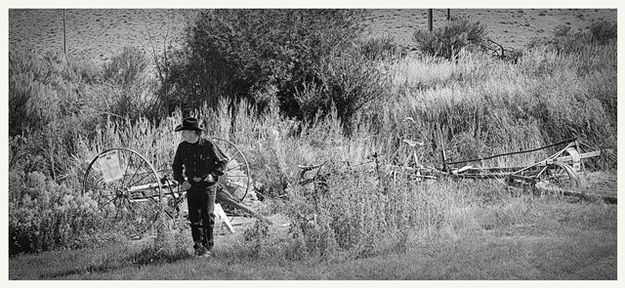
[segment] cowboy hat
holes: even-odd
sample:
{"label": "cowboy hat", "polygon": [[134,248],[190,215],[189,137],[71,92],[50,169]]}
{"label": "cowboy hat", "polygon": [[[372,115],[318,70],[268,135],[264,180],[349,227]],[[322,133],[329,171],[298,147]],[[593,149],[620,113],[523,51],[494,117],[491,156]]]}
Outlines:
{"label": "cowboy hat", "polygon": [[181,131],[184,130],[190,130],[203,131],[204,129],[200,127],[199,126],[198,121],[196,118],[192,117],[188,117],[188,118],[183,119],[183,123],[179,125],[175,128],[175,132]]}

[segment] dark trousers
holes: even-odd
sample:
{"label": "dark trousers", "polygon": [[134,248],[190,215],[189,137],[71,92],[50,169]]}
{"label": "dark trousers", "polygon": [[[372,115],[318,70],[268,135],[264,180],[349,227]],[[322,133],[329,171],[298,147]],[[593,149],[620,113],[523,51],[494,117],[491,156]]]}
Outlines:
{"label": "dark trousers", "polygon": [[215,220],[214,207],[215,209],[216,185],[209,186],[204,184],[191,185],[193,186],[187,191],[187,198],[189,215],[189,219],[191,223],[191,228],[192,236],[196,249],[200,242],[206,249],[211,250],[214,244],[213,231]]}

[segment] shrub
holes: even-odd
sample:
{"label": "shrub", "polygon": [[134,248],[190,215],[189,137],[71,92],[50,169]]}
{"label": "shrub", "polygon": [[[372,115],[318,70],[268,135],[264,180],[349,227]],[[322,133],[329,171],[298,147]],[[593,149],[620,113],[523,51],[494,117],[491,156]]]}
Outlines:
{"label": "shrub", "polygon": [[9,55],[9,135],[14,136],[22,133],[26,130],[36,131],[60,118],[76,113],[80,110],[80,101],[78,95],[82,92],[79,84],[84,81],[90,83],[97,72],[84,65],[77,65],[78,61],[71,61],[61,55],[50,52],[39,57],[29,54],[16,52]]}
{"label": "shrub", "polygon": [[186,237],[188,237],[187,231],[183,231],[169,226],[167,222],[165,221],[159,223],[156,237],[153,243],[148,243],[141,247],[141,250],[134,254],[131,258],[132,262],[141,265],[152,265],[166,263],[170,263],[185,259],[191,258],[192,256],[187,250],[188,246]]}
{"label": "shrub", "polygon": [[566,36],[569,32],[571,28],[570,26],[564,25],[559,25],[555,27],[553,33],[555,37],[561,37]]}
{"label": "shrub", "polygon": [[364,107],[376,99],[385,99],[388,92],[390,81],[378,68],[375,63],[368,60],[354,51],[338,53],[322,58],[316,68],[317,82],[308,85],[304,85],[302,90],[295,94],[295,98],[300,109],[301,118],[307,121],[311,121],[316,117],[329,115],[334,107],[347,132],[351,131],[352,117]]}
{"label": "shrub", "polygon": [[148,59],[143,51],[135,47],[124,47],[121,53],[112,57],[111,61],[104,64],[103,79],[111,82],[123,87],[126,87],[133,84],[140,84],[146,75],[146,71],[148,67],[149,63]]}
{"label": "shrub", "polygon": [[[292,241],[286,256],[294,259],[311,258],[326,261],[339,261],[349,258],[360,258],[405,251],[408,231],[423,231],[430,234],[446,226],[447,219],[453,217],[460,208],[478,201],[474,194],[481,189],[470,189],[475,183],[448,181],[420,182],[400,174],[391,175],[382,168],[377,174],[375,165],[366,165],[349,167],[332,160],[323,166],[321,175],[316,182],[303,186],[293,186],[288,195],[289,199],[282,211],[291,221],[290,233]],[[466,226],[459,225],[453,229],[475,229],[475,227],[467,227],[470,220]]]}
{"label": "shrub", "polygon": [[591,47],[595,45],[605,45],[611,43],[617,36],[616,23],[610,23],[606,21],[598,21],[591,24],[589,32],[580,32],[573,34],[569,34],[570,27],[561,25],[556,27],[551,38],[533,38],[527,45],[527,49],[541,49],[545,48],[549,51],[556,51],[557,53],[574,54],[582,54]]}
{"label": "shrub", "polygon": [[596,21],[591,24],[590,29],[590,33],[592,36],[592,40],[597,42],[600,44],[606,44],[613,40],[617,39],[617,23],[610,23],[606,21]]}
{"label": "shrub", "polygon": [[80,240],[84,236],[98,231],[98,224],[96,220],[97,204],[87,196],[79,196],[73,191],[62,185],[57,184],[38,172],[33,172],[26,174],[20,171],[11,171],[9,176],[10,180],[9,195],[9,251],[10,255],[27,252],[38,252],[61,248],[73,248],[81,245]]}
{"label": "shrub", "polygon": [[370,38],[363,42],[359,47],[360,53],[367,59],[372,61],[389,60],[394,60],[399,58],[405,55],[405,51],[395,42],[395,38],[390,35],[386,35],[388,36]]}
{"label": "shrub", "polygon": [[453,20],[443,27],[438,28],[431,32],[427,31],[418,30],[414,32],[413,37],[422,53],[426,55],[441,57],[447,59],[455,58],[463,48],[480,47],[485,39],[486,35],[486,27],[478,21],[471,21],[469,18],[461,17]]}
{"label": "shrub", "polygon": [[149,72],[149,68],[150,62],[145,53],[141,50],[135,47],[124,47],[121,53],[115,56],[108,62],[104,64],[103,83],[96,86],[100,98],[107,98],[108,105],[102,111],[130,119],[134,121],[141,117],[147,117],[151,119],[157,120],[161,117],[159,103],[156,94],[157,85],[156,81]]}
{"label": "shrub", "polygon": [[151,91],[152,85],[146,71],[148,63],[140,51],[134,48],[127,48],[102,69],[90,63],[69,58],[57,53],[50,52],[40,56],[16,52],[10,54],[9,77],[9,136],[20,135],[21,143],[12,146],[14,163],[23,162],[20,167],[27,169],[26,172],[39,171],[56,180],[65,178],[73,173],[72,159],[76,152],[76,137],[93,137],[97,126],[103,122],[106,117],[131,118],[135,120],[142,116],[158,114],[150,112],[156,107]]}
{"label": "shrub", "polygon": [[195,25],[188,29],[187,46],[185,50],[179,51],[175,62],[171,68],[172,97],[168,101],[182,108],[183,112],[189,111],[205,102],[211,107],[215,107],[220,97],[236,100],[247,99],[249,103],[258,105],[259,111],[263,111],[273,99],[256,99],[257,92],[263,91],[269,87],[276,87],[281,109],[290,116],[299,115],[293,94],[305,85],[316,81],[315,68],[318,61],[324,57],[351,44],[358,36],[362,28],[359,23],[360,10],[311,10],[301,9],[255,10],[237,9],[235,10],[213,10],[200,13]]}

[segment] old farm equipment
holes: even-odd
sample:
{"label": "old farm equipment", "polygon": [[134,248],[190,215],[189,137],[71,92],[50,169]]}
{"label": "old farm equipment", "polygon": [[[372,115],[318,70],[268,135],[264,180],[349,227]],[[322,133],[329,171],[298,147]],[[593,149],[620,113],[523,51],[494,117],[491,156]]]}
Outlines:
{"label": "old farm equipment", "polygon": [[[102,225],[101,229],[116,231],[132,237],[139,237],[153,226],[162,215],[171,219],[178,219],[184,216],[182,212],[187,207],[181,207],[186,195],[186,190],[172,179],[170,169],[156,170],[150,162],[138,152],[125,148],[113,148],[102,152],[90,162],[83,180],[83,194],[89,193],[96,202]],[[232,142],[218,138],[211,138],[229,157],[225,173],[219,180],[218,185],[216,202],[230,208],[230,217],[242,211],[256,217],[263,218],[251,209],[241,203],[249,193],[251,180],[248,162],[243,154]]]}
{"label": "old farm equipment", "polygon": [[[109,229],[133,236],[139,236],[153,227],[161,214],[169,219],[184,219],[183,207],[186,191],[183,187],[171,179],[171,171],[167,169],[156,170],[148,160],[134,150],[123,148],[114,148],[105,151],[96,156],[89,165],[83,181],[83,193],[90,194],[97,204],[103,229]],[[610,149],[600,150],[593,150],[573,137],[553,144],[533,149],[511,152],[474,159],[455,161],[448,160],[442,150],[442,168],[426,167],[417,163],[415,166],[380,165],[374,155],[376,171],[383,166],[395,176],[401,175],[410,177],[418,181],[446,178],[473,179],[498,179],[511,187],[515,187],[535,193],[556,193],[567,196],[574,196],[586,199],[599,200],[609,203],[616,203],[616,197],[587,194],[580,188],[580,173],[585,171],[585,161],[604,154],[611,155]],[[269,221],[241,203],[250,190],[251,182],[249,164],[241,151],[230,141],[217,138],[212,138],[230,156],[225,175],[220,178],[216,201],[229,209],[230,215],[247,215]],[[497,163],[490,160],[516,155],[528,158],[533,152],[542,151],[542,155],[549,155],[543,152],[551,150],[556,152],[544,158],[526,165],[489,167],[488,163]],[[322,179],[319,172],[322,165],[301,166],[301,178],[300,184],[305,185]],[[312,179],[305,179],[305,173],[317,170]]]}
{"label": "old farm equipment", "polygon": [[[582,143],[576,138],[569,138],[556,143],[533,149],[499,154],[481,158],[457,161],[450,161],[446,159],[444,149],[442,153],[442,168],[424,167],[407,167],[395,166],[390,170],[406,172],[417,179],[437,179],[444,177],[471,179],[503,179],[507,185],[533,191],[537,193],[556,193],[568,196],[574,196],[582,198],[595,200],[600,199],[608,203],[616,203],[616,197],[608,196],[598,196],[578,191],[581,184],[580,175],[585,169],[584,160],[606,154],[611,154],[612,149],[596,150],[590,150],[588,146]],[[484,167],[485,161],[515,155],[523,155],[547,149],[557,149],[556,152],[545,158],[528,165],[501,167]]]}

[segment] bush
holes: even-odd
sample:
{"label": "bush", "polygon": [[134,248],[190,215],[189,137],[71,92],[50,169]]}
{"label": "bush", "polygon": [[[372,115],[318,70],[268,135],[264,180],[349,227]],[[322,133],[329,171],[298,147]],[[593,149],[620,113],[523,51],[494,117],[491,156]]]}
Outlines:
{"label": "bush", "polygon": [[[455,213],[459,201],[472,202],[478,200],[467,187],[476,183],[438,181],[432,182],[413,181],[400,174],[392,175],[381,169],[378,174],[374,164],[356,167],[347,167],[335,161],[330,161],[323,166],[320,177],[314,183],[303,186],[294,186],[289,192],[289,200],[282,211],[291,221],[290,235],[292,242],[286,256],[295,259],[310,258],[329,261],[339,261],[349,258],[360,258],[405,251],[408,231],[435,231],[446,224],[446,219]],[[468,227],[457,227],[458,231]]]}
{"label": "bush", "polygon": [[220,97],[224,97],[229,100],[247,99],[249,103],[257,105],[260,112],[276,99],[258,99],[254,96],[270,87],[277,87],[277,97],[283,110],[290,116],[300,115],[293,95],[305,85],[316,81],[315,68],[318,61],[334,52],[350,45],[362,29],[360,21],[361,10],[307,10],[303,9],[255,10],[235,9],[237,10],[213,10],[200,13],[195,25],[188,29],[187,48],[178,52],[176,59],[171,68],[171,89],[173,96],[168,96],[168,107],[180,106],[185,113],[206,102],[211,107],[215,107]]}
{"label": "bush", "polygon": [[388,94],[390,80],[378,68],[376,64],[355,51],[348,51],[331,55],[320,60],[315,71],[318,81],[308,85],[304,85],[302,90],[297,92],[295,96],[301,114],[301,118],[307,121],[311,121],[316,117],[325,117],[330,114],[334,106],[339,118],[342,122],[347,133],[351,132],[352,120],[353,116],[364,107],[376,99],[385,99]]}
{"label": "bush", "polygon": [[392,60],[397,59],[405,55],[406,51],[395,43],[395,39],[392,35],[387,35],[387,36],[371,38],[363,42],[359,47],[360,53],[367,59],[373,61],[388,60]]}
{"label": "bush", "polygon": [[126,87],[133,84],[141,83],[146,75],[146,73],[149,63],[148,59],[143,51],[134,47],[124,47],[121,53],[112,57],[110,62],[104,64],[103,79],[111,82],[123,87]]}
{"label": "bush", "polygon": [[147,61],[140,51],[134,48],[127,48],[102,69],[90,63],[69,58],[59,54],[50,52],[40,56],[18,52],[10,54],[9,77],[9,137],[21,136],[21,144],[12,145],[13,163],[27,169],[26,172],[39,171],[56,180],[65,178],[73,173],[72,160],[76,152],[76,139],[80,137],[88,138],[93,137],[97,129],[108,117],[137,119],[143,116],[159,115],[157,106],[151,93],[154,86],[147,74]]}
{"label": "bush", "polygon": [[9,175],[10,182],[9,193],[9,252],[11,256],[20,253],[38,252],[61,248],[74,248],[81,245],[80,240],[86,235],[97,232],[98,223],[96,222],[97,204],[87,196],[79,196],[73,191],[62,185],[57,184],[38,172],[33,172],[26,174],[20,171],[11,171]]}
{"label": "bush", "polygon": [[478,22],[471,21],[469,18],[460,17],[453,20],[445,26],[434,30],[433,32],[418,30],[412,35],[422,53],[426,55],[441,57],[447,59],[455,58],[463,48],[481,47],[486,37],[486,26]]}
{"label": "bush", "polygon": [[142,117],[157,120],[161,117],[161,109],[159,106],[158,97],[155,96],[157,87],[156,80],[150,75],[149,70],[150,62],[145,53],[141,50],[135,47],[125,47],[120,54],[116,55],[108,62],[104,64],[103,83],[96,86],[101,98],[108,98],[109,105],[102,110],[134,121]]}
{"label": "bush", "polygon": [[13,136],[21,134],[27,130],[34,131],[40,130],[57,119],[74,114],[80,113],[83,102],[80,96],[83,92],[84,84],[92,84],[99,75],[98,69],[79,61],[69,59],[57,53],[49,52],[40,57],[30,54],[16,52],[9,55],[9,135]]}
{"label": "bush", "polygon": [[540,49],[545,48],[549,51],[554,51],[558,53],[573,54],[584,54],[584,52],[594,45],[607,45],[617,38],[617,32],[616,23],[609,23],[606,21],[598,21],[591,24],[589,32],[580,32],[573,34],[569,33],[571,27],[560,25],[554,29],[552,38],[533,38],[527,45],[527,49]]}
{"label": "bush", "polygon": [[590,27],[590,33],[592,36],[592,40],[597,42],[600,44],[606,44],[613,40],[617,39],[617,23],[610,23],[606,21],[598,21],[592,23]]}
{"label": "bush", "polygon": [[[150,90],[145,88],[146,83],[140,75],[147,63],[133,68],[139,60],[138,51],[127,49],[102,71],[96,65],[68,58],[60,54],[50,52],[41,56],[19,53],[11,53],[9,59],[9,101],[10,173],[9,177],[10,211],[10,253],[32,252],[71,247],[81,244],[98,226],[91,217],[94,212],[92,201],[86,196],[79,195],[80,180],[85,168],[81,162],[86,155],[79,153],[80,139],[93,138],[98,132],[97,128],[107,115],[116,115],[118,109],[125,109],[129,113],[145,113],[144,107],[128,105],[142,100],[138,97]],[[117,101],[120,94],[133,103]],[[102,149],[101,145],[90,149]]]}

